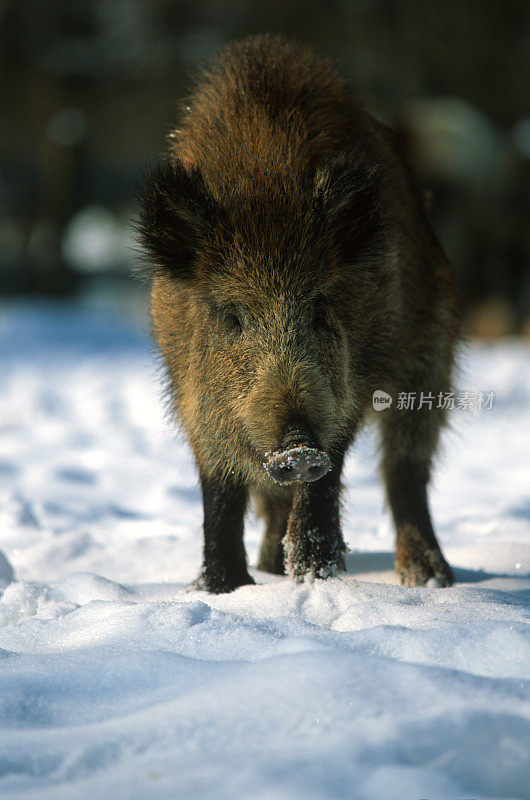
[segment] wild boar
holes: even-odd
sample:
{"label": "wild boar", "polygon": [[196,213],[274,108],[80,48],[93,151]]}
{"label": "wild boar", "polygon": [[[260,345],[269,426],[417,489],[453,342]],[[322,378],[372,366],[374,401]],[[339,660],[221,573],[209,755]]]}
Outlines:
{"label": "wild boar", "polygon": [[[391,131],[368,114],[332,65],[282,37],[262,36],[231,44],[197,79],[170,140],[168,155],[150,171],[142,190],[139,229],[152,280],[152,327],[165,363],[173,411],[188,437],[198,467],[204,507],[204,562],[195,586],[219,594],[250,583],[243,538],[244,517],[250,495],[265,521],[265,534],[257,567],[270,572],[325,578],[344,568],[345,545],[340,526],[340,479],[345,453],[370,413],[374,392],[386,392],[393,401],[376,415],[381,435],[382,474],[396,530],[396,568],[403,584],[449,586],[453,579],[433,532],[426,489],[445,411],[440,403],[417,400],[443,397],[449,390],[460,316],[452,270],[427,220],[422,199]],[[415,409],[397,400],[410,394],[417,398]]]}

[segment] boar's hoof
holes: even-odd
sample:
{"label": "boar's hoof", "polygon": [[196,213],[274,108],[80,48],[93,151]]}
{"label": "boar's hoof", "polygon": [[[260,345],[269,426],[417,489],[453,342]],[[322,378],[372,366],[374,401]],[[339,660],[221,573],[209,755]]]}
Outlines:
{"label": "boar's hoof", "polygon": [[450,587],[454,582],[454,577],[451,568],[447,563],[439,549],[425,549],[424,551],[404,558],[402,554],[398,551],[396,559],[396,568],[401,584],[409,587],[426,586],[433,588],[443,588]]}
{"label": "boar's hoof", "polygon": [[264,465],[267,472],[274,481],[280,484],[290,484],[296,482],[310,482],[318,480],[331,469],[331,463],[327,454],[317,449],[304,446],[298,446],[270,455]]}
{"label": "boar's hoof", "polygon": [[248,573],[239,575],[215,574],[208,574],[203,571],[198,577],[189,587],[189,590],[193,590],[206,591],[213,594],[218,594],[229,593],[244,585],[254,585],[255,581]]}

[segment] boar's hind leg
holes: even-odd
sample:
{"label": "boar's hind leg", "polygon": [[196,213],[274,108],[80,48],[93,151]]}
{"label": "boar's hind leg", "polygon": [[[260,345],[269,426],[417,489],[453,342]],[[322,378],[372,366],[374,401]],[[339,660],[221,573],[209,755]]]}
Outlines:
{"label": "boar's hind leg", "polygon": [[229,592],[242,585],[255,583],[248,573],[243,537],[244,516],[247,498],[247,490],[243,485],[220,480],[207,476],[201,475],[201,483],[204,512],[204,533],[203,568],[193,587],[215,593],[224,593]]}
{"label": "boar's hind leg", "polygon": [[343,553],[347,550],[340,528],[340,510],[339,505],[340,483],[343,455],[336,462],[330,472],[315,482],[297,484],[296,487],[286,535],[283,540],[285,551],[285,563],[289,576],[301,582],[306,574],[318,578],[326,578],[345,570]]}
{"label": "boar's hind leg", "polygon": [[269,494],[262,492],[256,493],[256,512],[265,520],[265,531],[257,565],[258,569],[276,574],[285,574],[283,539],[286,533],[289,514],[292,506],[292,491],[287,489],[282,493]]}
{"label": "boar's hind leg", "polygon": [[431,461],[443,420],[439,409],[403,410],[390,409],[382,412],[383,452],[382,467],[388,501],[396,530],[396,569],[402,584],[413,586],[425,585],[430,579],[438,586],[447,587],[453,583],[453,574],[440,549],[432,525],[428,503],[427,492]]}

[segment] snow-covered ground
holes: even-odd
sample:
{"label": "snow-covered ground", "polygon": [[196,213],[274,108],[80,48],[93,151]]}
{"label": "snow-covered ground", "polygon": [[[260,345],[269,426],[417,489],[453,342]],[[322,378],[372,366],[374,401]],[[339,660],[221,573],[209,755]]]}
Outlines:
{"label": "snow-covered ground", "polygon": [[[189,451],[166,424],[149,339],[141,329],[92,310],[20,306],[0,309],[0,532],[2,596],[0,600],[0,798],[47,800],[373,800],[429,798],[528,798],[530,794],[530,651],[527,626],[530,588],[530,362],[528,349],[518,343],[469,348],[461,364],[460,389],[497,393],[493,407],[473,414],[455,409],[433,486],[432,503],[439,537],[459,581],[452,589],[398,587],[392,569],[392,533],[376,472],[376,445],[372,432],[364,433],[347,463],[344,531],[350,548],[346,577],[301,585],[253,571],[258,584],[218,598],[184,589],[200,567],[201,502]],[[251,516],[246,530],[250,564],[256,563],[261,523]]]}

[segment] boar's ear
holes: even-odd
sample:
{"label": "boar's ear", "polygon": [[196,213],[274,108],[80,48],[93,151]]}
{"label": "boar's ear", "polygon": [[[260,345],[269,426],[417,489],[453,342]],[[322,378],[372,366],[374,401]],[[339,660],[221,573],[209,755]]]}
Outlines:
{"label": "boar's ear", "polygon": [[361,259],[375,259],[385,248],[385,237],[389,229],[389,219],[384,210],[382,200],[382,179],[384,167],[360,147],[357,151],[340,154],[317,171],[314,186],[314,195],[317,206],[345,262],[352,262]]}
{"label": "boar's ear", "polygon": [[181,279],[191,278],[197,251],[213,226],[217,213],[216,205],[198,169],[188,172],[178,160],[167,158],[151,168],[140,193],[140,204],[138,228],[139,238],[151,271]]}

